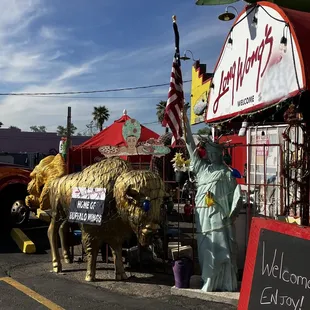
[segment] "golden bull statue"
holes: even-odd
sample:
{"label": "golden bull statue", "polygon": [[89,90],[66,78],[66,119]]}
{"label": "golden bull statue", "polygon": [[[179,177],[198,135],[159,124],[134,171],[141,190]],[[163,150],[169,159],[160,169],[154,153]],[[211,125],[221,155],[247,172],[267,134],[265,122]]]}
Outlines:
{"label": "golden bull statue", "polygon": [[50,182],[59,177],[61,177],[67,174],[65,162],[61,154],[55,155],[57,156],[52,155],[48,156],[41,160],[39,164],[34,168],[30,175],[31,179],[27,187],[27,190],[29,194],[25,199],[25,202],[28,207],[33,210],[40,208],[40,209],[45,210],[50,209],[49,200],[49,194],[48,196],[49,186]]}
{"label": "golden bull statue", "polygon": [[[163,181],[158,174],[144,170],[133,170],[129,163],[117,157],[112,157],[99,162],[88,167],[81,172],[66,175],[49,181],[48,188],[42,184],[40,184],[48,198],[40,196],[41,209],[51,208],[52,217],[48,232],[51,248],[53,272],[62,272],[62,267],[57,242],[57,235],[59,231],[64,261],[70,264],[70,255],[67,235],[69,231],[69,210],[73,187],[100,188],[106,188],[106,194],[101,225],[80,224],[82,232],[82,242],[87,258],[87,264],[86,281],[94,281],[96,272],[96,261],[99,250],[104,242],[111,246],[115,267],[115,276],[117,280],[127,279],[122,260],[122,246],[125,240],[130,238],[133,230],[142,246],[148,245],[153,231],[158,229],[158,225],[161,221],[160,212],[163,199],[165,194]],[[150,209],[146,210],[142,207],[146,199],[150,204]],[[37,168],[35,178],[40,179],[40,173]]]}

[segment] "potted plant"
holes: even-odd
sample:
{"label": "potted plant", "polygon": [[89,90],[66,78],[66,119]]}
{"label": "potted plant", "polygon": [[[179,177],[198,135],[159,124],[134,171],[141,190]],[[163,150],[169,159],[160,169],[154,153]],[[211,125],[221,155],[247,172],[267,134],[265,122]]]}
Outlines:
{"label": "potted plant", "polygon": [[187,178],[188,178],[188,174],[190,162],[190,160],[187,160],[184,158],[182,153],[176,153],[174,157],[171,161],[173,163],[173,167],[175,172],[176,182],[180,183],[184,183]]}

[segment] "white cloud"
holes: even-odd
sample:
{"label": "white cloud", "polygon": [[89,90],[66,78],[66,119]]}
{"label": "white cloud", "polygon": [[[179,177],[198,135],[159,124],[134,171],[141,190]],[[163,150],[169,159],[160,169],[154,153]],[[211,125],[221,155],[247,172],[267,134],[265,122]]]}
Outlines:
{"label": "white cloud", "polygon": [[61,57],[66,55],[67,53],[59,51],[58,49],[57,51],[47,58],[49,61],[55,60],[60,58]]}
{"label": "white cloud", "polygon": [[67,39],[67,37],[64,33],[64,31],[63,29],[46,26],[42,26],[39,33],[42,38],[46,40],[63,40]]}
{"label": "white cloud", "polygon": [[57,79],[57,81],[61,81],[66,79],[70,79],[90,72],[90,66],[87,64],[82,64],[81,66],[75,67],[70,67],[66,69],[65,70]]}
{"label": "white cloud", "polygon": [[41,5],[41,0],[14,0],[16,1],[8,0],[1,0],[0,29],[0,37],[1,39],[18,35],[22,31],[26,29],[34,20],[48,13],[49,10]]}
{"label": "white cloud", "polygon": [[[4,98],[1,104],[1,119],[5,127],[12,125],[16,126],[24,130],[28,130],[31,125],[45,125],[48,131],[54,131],[58,125],[66,125],[67,106],[71,106],[72,110],[72,121],[80,130],[84,130],[86,126],[92,119],[93,106],[104,104],[110,111],[110,118],[107,125],[111,124],[115,120],[121,117],[125,107],[130,117],[136,117],[141,113],[143,114],[148,113],[149,107],[145,105],[141,105],[141,100],[130,99],[126,99],[126,102],[119,98],[113,99],[113,98],[99,102],[89,99],[68,99],[53,97],[46,98],[40,97],[23,97],[9,96]],[[53,88],[53,85],[49,84],[41,87],[31,87],[24,90],[28,92],[39,92],[43,89],[48,89],[51,91],[67,91],[68,89],[57,86],[57,88]],[[145,120],[151,120],[147,116]],[[155,118],[151,116],[152,122]]]}
{"label": "white cloud", "polygon": [[97,57],[78,66],[71,66],[65,69],[55,80],[56,81],[62,81],[67,79],[71,79],[88,73],[93,72],[94,66],[95,65],[102,61],[104,61],[107,57],[106,55],[102,55],[104,56]]}
{"label": "white cloud", "polygon": [[[174,48],[174,40],[172,30],[155,34],[154,38],[146,37],[144,47],[134,49],[127,46],[120,48],[114,48],[96,45],[92,38],[80,39],[74,36],[74,29],[54,27],[45,24],[43,18],[38,25],[33,26],[43,15],[53,12],[45,7],[47,2],[37,0],[2,0],[4,10],[0,15],[0,41],[1,45],[0,58],[0,86],[3,93],[5,89],[16,92],[58,92],[127,87],[141,85],[169,83],[170,73]],[[55,130],[57,126],[66,124],[67,106],[72,106],[72,120],[79,131],[83,131],[87,123],[91,122],[93,107],[99,105],[105,105],[109,108],[111,116],[108,125],[121,116],[123,109],[127,109],[130,116],[136,118],[142,123],[156,122],[156,104],[160,99],[165,100],[168,94],[168,87],[118,93],[108,93],[112,97],[99,100],[92,100],[88,94],[85,99],[63,98],[51,97],[47,98],[20,96],[9,96],[0,98],[0,107],[1,111],[0,120],[7,126],[13,125],[27,131],[31,125],[46,125],[49,131]],[[201,26],[207,22],[203,19],[196,18],[187,22],[185,27],[180,28],[181,44],[181,52],[189,48],[198,59],[202,55],[207,55],[206,50],[213,48],[215,38],[226,35],[227,26],[223,24],[214,25],[207,28]],[[183,79],[191,79],[191,63],[187,62],[183,67]],[[164,131],[160,125],[156,124],[146,125],[154,130]],[[155,97],[149,99],[135,98],[112,98],[117,97],[144,96]],[[84,48],[85,52],[82,56],[76,57],[76,50],[80,48]],[[187,92],[190,87],[190,82],[183,86]],[[86,26],[95,28],[102,25]],[[97,94],[97,96],[105,96],[108,94]],[[207,58],[202,62],[208,62]]]}

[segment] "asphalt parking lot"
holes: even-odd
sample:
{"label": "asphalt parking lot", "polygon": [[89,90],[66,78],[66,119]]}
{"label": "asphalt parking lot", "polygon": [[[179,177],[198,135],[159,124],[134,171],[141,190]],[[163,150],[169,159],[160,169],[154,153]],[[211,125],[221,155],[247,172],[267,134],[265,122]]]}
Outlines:
{"label": "asphalt parking lot", "polygon": [[[86,264],[76,261],[72,264],[64,266],[64,271],[61,275],[50,272],[51,266],[48,240],[46,235],[47,229],[46,225],[40,223],[41,227],[25,229],[25,233],[36,244],[36,254],[22,254],[8,234],[1,234],[0,239],[0,309],[101,309],[208,309],[230,310],[236,308],[230,305],[171,295],[169,290],[173,284],[173,277],[170,272],[160,272],[154,273],[143,271],[127,270],[128,275],[132,277],[124,282],[118,282],[114,280],[113,264],[104,264],[98,256],[97,275],[98,281],[91,283],[84,282]],[[80,255],[77,248],[76,255]]]}

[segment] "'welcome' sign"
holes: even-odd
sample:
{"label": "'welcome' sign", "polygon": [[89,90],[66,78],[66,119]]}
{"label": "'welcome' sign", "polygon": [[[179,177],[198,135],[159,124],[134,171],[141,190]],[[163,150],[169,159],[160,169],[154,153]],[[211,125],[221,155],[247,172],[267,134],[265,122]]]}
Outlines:
{"label": "'welcome' sign", "polygon": [[295,225],[272,220],[267,220],[258,218],[254,218],[252,224],[241,291],[240,299],[238,307],[239,310],[274,310],[279,309],[306,310],[310,309],[310,270],[309,266],[310,256],[310,228],[299,227]]}
{"label": "'welcome' sign", "polygon": [[299,90],[305,88],[305,74],[303,64],[303,60],[294,30],[283,10],[274,4],[265,2],[258,2],[257,7],[249,6],[241,13],[227,38],[215,69],[212,81],[212,87],[209,93],[207,115],[206,122],[213,122],[244,114],[261,109],[297,94]]}

